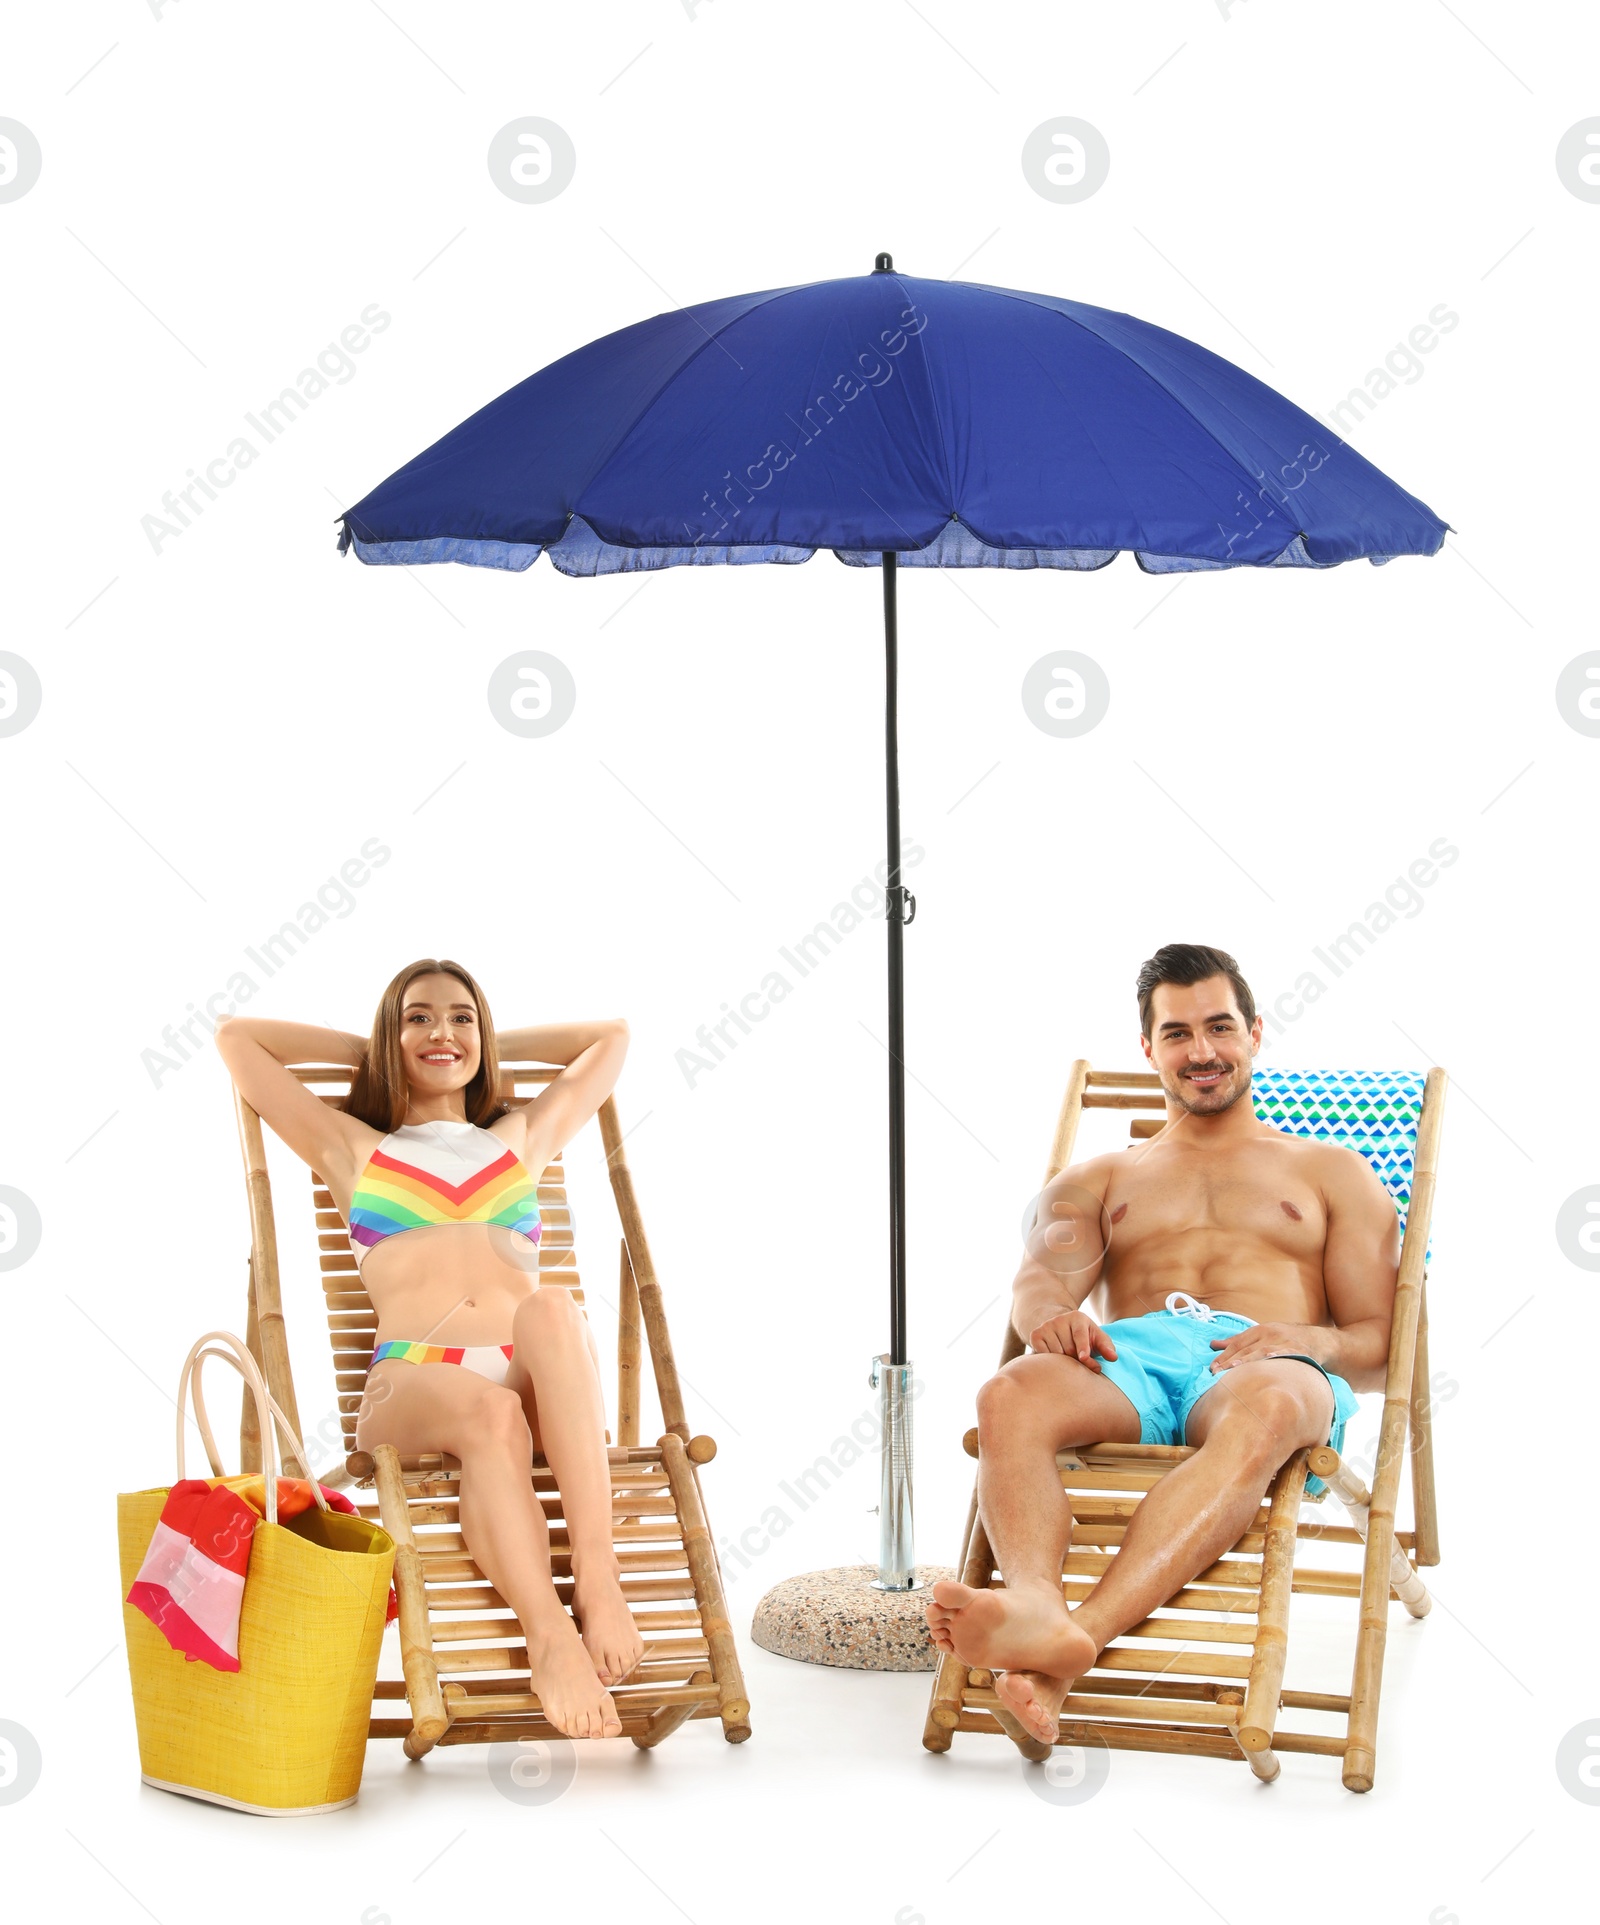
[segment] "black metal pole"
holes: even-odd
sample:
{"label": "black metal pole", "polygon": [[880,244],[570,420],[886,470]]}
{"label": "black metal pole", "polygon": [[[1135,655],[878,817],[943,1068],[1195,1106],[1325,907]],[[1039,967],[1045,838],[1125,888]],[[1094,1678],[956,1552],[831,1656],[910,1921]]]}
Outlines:
{"label": "black metal pole", "polygon": [[885,728],[887,847],[888,995],[890,1235],[891,1281],[890,1306],[890,1363],[902,1366],[907,1360],[906,1311],[905,1113],[903,934],[914,912],[914,900],[902,886],[897,709],[898,664],[897,659],[896,554],[882,552],[885,641]]}

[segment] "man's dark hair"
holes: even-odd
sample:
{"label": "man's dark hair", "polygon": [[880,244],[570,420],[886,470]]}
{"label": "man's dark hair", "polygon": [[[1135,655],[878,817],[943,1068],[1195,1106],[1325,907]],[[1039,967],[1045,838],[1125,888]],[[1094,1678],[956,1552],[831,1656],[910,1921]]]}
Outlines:
{"label": "man's dark hair", "polygon": [[1153,995],[1157,985],[1191,986],[1215,976],[1226,976],[1247,1029],[1253,1025],[1256,1013],[1253,995],[1234,958],[1226,952],[1208,945],[1166,944],[1141,966],[1136,983],[1142,1036],[1151,1035]]}

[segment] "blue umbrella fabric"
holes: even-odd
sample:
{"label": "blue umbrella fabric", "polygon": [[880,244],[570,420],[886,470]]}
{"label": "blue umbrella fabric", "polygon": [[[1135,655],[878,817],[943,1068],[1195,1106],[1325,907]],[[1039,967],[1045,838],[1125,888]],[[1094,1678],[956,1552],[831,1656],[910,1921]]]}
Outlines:
{"label": "blue umbrella fabric", "polygon": [[522,571],[544,552],[563,574],[592,575],[692,564],[801,563],[824,547],[850,565],[875,565],[889,551],[905,566],[1097,569],[1127,550],[1148,573],[1251,567],[1315,567],[1438,552],[1448,525],[1310,415],[1221,356],[1138,318],[1057,297],[879,272],[716,300],[660,315],[596,340],[542,369],[463,422],[345,512],[339,544],[373,565],[452,562]]}

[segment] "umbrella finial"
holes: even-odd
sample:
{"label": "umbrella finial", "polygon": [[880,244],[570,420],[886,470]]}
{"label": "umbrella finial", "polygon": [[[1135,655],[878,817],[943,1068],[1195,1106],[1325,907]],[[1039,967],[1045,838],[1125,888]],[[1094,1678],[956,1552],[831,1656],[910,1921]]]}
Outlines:
{"label": "umbrella finial", "polygon": [[894,271],[892,257],[887,251],[877,253],[873,273],[889,273]]}

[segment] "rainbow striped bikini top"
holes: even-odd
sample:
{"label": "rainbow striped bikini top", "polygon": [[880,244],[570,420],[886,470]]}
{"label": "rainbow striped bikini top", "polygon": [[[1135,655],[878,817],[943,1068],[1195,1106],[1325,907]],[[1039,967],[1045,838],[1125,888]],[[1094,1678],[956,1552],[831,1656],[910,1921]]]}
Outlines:
{"label": "rainbow striped bikini top", "polygon": [[478,1223],[503,1227],[538,1245],[541,1226],[536,1184],[521,1160],[494,1133],[463,1121],[403,1126],[386,1136],[361,1173],[351,1199],[349,1230],[359,1268],[369,1251],[388,1237],[413,1229],[443,1224]]}

